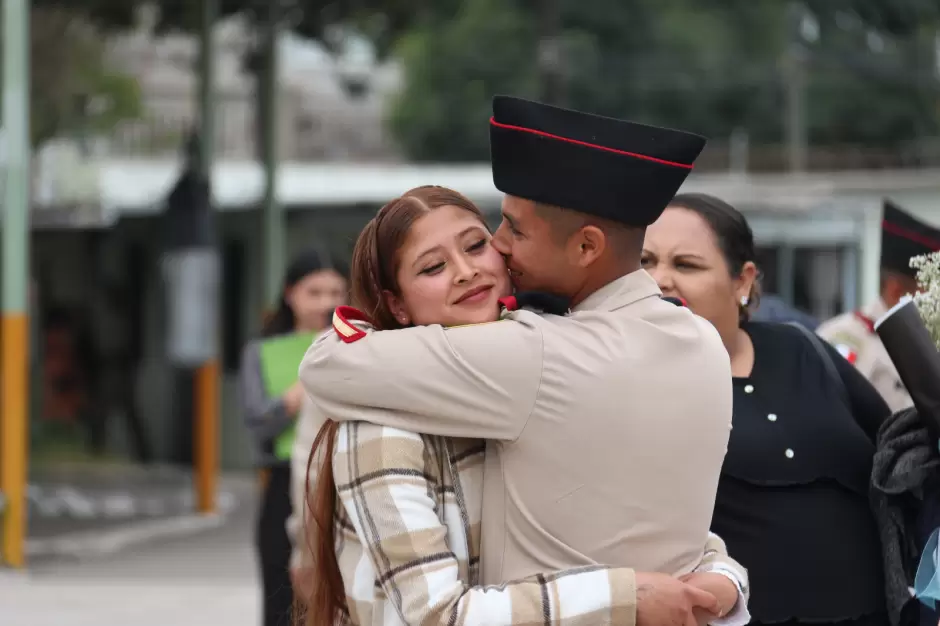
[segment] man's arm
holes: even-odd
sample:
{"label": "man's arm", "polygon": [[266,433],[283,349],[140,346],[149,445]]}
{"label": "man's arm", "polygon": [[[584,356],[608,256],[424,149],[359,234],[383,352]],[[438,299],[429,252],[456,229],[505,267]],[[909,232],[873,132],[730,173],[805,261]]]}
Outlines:
{"label": "man's arm", "polygon": [[517,319],[447,329],[436,325],[389,331],[361,333],[358,340],[349,341],[349,335],[335,332],[324,333],[309,349],[300,367],[300,378],[307,392],[323,413],[338,421],[364,420],[400,429],[447,436],[511,440],[519,436],[535,404],[541,378],[543,343],[541,330],[533,324],[534,314],[520,311]]}
{"label": "man's arm", "polygon": [[508,626],[537,623],[564,626],[579,624],[610,624],[634,626],[636,618],[636,579],[632,569],[592,567],[535,577],[495,587],[472,587],[462,580],[455,550],[465,554],[467,547],[448,544],[447,529],[441,522],[426,479],[428,455],[420,435],[360,422],[345,423],[339,430],[334,461],[335,479],[340,500],[375,569],[376,577],[404,622],[412,626],[459,624],[466,626]]}

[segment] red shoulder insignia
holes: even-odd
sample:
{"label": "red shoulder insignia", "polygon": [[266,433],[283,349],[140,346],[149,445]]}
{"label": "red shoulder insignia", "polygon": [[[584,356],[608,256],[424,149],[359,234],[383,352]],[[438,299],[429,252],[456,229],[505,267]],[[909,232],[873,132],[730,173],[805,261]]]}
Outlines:
{"label": "red shoulder insignia", "polygon": [[873,320],[859,311],[857,310],[852,313],[866,328],[871,334],[875,334],[875,324]]}
{"label": "red shoulder insignia", "polygon": [[854,366],[857,360],[858,354],[848,346],[844,344],[838,344],[833,347],[851,364]]}
{"label": "red shoulder insignia", "polygon": [[341,306],[336,308],[333,315],[332,322],[333,328],[342,341],[346,343],[352,343],[366,336],[366,332],[355,326],[352,322],[357,321],[372,323],[371,319],[364,313],[353,307],[347,306]]}
{"label": "red shoulder insignia", "polygon": [[509,311],[516,311],[519,307],[517,299],[515,296],[508,296],[499,299],[498,301],[501,306],[505,309]]}

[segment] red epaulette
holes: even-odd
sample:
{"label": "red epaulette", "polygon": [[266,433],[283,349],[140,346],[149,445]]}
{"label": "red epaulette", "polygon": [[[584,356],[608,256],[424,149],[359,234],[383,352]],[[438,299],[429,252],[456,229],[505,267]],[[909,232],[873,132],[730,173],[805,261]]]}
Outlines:
{"label": "red epaulette", "polygon": [[341,306],[336,308],[333,315],[332,322],[333,328],[342,341],[346,343],[352,343],[366,336],[366,332],[355,326],[352,322],[357,321],[366,322],[372,324],[372,320],[364,313],[353,307],[347,306]]}
{"label": "red epaulette", "polygon": [[530,291],[526,292],[517,292],[512,296],[501,298],[498,303],[507,311],[514,311],[522,309],[527,309],[547,314],[562,316],[569,314],[569,299],[545,292]]}
{"label": "red epaulette", "polygon": [[857,310],[852,313],[866,328],[871,334],[875,334],[875,323],[872,319]]}
{"label": "red epaulette", "polygon": [[499,299],[498,302],[505,310],[510,311],[516,311],[519,307],[517,299],[515,296],[508,296]]}

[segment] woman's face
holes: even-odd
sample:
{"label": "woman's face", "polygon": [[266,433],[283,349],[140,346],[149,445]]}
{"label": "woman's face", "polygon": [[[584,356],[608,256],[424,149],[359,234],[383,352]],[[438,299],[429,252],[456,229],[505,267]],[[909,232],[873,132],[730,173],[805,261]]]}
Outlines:
{"label": "woman's face", "polygon": [[319,331],[331,325],[333,311],[346,302],[347,288],[346,280],[332,268],[309,273],[285,292],[285,299],[295,315],[295,331]]}
{"label": "woman's face", "polygon": [[445,206],[430,211],[415,222],[399,254],[397,277],[400,294],[385,293],[392,312],[400,323],[418,325],[439,324],[450,326],[496,321],[499,316],[499,299],[510,294],[511,289],[508,272],[503,258],[490,244],[491,235],[482,221],[472,213],[456,206]]}
{"label": "woman's face", "polygon": [[749,262],[738,277],[733,276],[721,251],[714,233],[705,220],[693,211],[678,207],[669,207],[646,232],[642,257],[642,267],[654,277],[664,295],[683,298],[692,311],[711,322],[723,336],[737,328],[740,299],[749,294],[756,275],[756,267]]}

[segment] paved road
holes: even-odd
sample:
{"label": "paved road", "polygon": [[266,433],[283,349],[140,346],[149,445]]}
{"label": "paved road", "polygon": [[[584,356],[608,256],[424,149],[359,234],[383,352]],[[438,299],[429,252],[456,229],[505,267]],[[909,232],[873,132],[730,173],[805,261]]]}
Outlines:
{"label": "paved road", "polygon": [[27,576],[0,571],[0,625],[9,626],[203,626],[218,624],[229,626],[260,626],[260,600],[253,545],[254,503],[249,489],[246,497],[240,497],[235,511],[220,526],[182,537],[161,539],[131,547],[114,554],[64,561],[60,559],[35,559]]}

